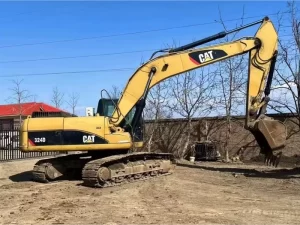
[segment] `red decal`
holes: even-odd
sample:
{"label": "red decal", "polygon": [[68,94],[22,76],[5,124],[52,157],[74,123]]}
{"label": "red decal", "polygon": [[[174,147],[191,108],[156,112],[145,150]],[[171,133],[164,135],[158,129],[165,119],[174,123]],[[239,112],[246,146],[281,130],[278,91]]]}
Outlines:
{"label": "red decal", "polygon": [[195,60],[193,58],[189,57],[192,62],[197,65],[201,64],[199,63]]}
{"label": "red decal", "polygon": [[36,145],[29,139],[28,138],[29,145],[34,146]]}

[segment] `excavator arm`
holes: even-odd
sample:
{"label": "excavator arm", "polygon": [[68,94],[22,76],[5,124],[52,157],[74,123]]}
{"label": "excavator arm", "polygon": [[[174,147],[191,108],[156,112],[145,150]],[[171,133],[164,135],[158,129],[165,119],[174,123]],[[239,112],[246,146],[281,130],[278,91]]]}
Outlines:
{"label": "excavator arm", "polygon": [[[245,128],[251,131],[259,145],[262,153],[266,155],[268,160],[273,157],[273,151],[283,148],[285,144],[286,136],[286,128],[283,123],[265,116],[266,109],[269,99],[270,89],[276,60],[278,36],[276,31],[271,21],[267,17],[262,20],[228,32],[224,32],[178,48],[170,50],[166,53],[150,60],[138,68],[129,80],[124,90],[110,121],[113,127],[121,127],[127,114],[135,107],[136,109],[131,125],[133,128],[141,117],[149,90],[157,84],[171,77],[236,56],[247,53],[249,54],[249,61],[247,93],[246,115]],[[195,49],[191,49],[197,46],[225,36],[230,33],[256,24],[261,24],[254,37],[247,37],[234,41],[221,44]]]}

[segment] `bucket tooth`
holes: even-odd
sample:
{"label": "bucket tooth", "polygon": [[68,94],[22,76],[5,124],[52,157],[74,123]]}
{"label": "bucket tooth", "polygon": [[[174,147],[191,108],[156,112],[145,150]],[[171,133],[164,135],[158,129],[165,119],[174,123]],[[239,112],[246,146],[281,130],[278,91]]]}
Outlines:
{"label": "bucket tooth", "polygon": [[270,152],[270,153],[265,155],[265,161],[264,161],[267,166],[272,166],[277,167],[279,164],[282,154],[282,152],[279,152],[275,154],[272,153],[274,152]]}

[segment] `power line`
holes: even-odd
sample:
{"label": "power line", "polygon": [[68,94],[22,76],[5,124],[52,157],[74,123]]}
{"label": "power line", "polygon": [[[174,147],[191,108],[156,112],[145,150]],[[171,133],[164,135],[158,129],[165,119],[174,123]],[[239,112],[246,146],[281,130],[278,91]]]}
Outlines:
{"label": "power line", "polygon": [[103,56],[116,55],[120,55],[134,53],[144,52],[148,51],[152,51],[153,52],[159,50],[157,49],[153,49],[151,50],[143,50],[127,51],[123,52],[107,53],[98,54],[90,55],[73,56],[57,57],[48,58],[30,59],[22,60],[4,61],[0,61],[1,64],[7,63],[11,63],[28,62],[42,61],[55,60],[67,59],[80,58],[94,57]]}
{"label": "power line", "polygon": [[[103,69],[95,70],[77,71],[73,71],[57,72],[39,73],[22,74],[6,75],[1,75],[0,77],[11,77],[24,76],[26,77],[35,76],[54,75],[69,74],[89,73],[107,72],[122,71],[135,70],[139,67],[134,68],[130,67],[126,68],[117,68]],[[290,54],[290,56],[299,56],[299,54]]]}
{"label": "power line", "polygon": [[85,73],[89,73],[106,72],[123,71],[133,70],[138,68],[112,68],[110,69],[103,69],[95,70],[79,71],[75,71],[57,72],[40,73],[24,74],[20,74],[8,75],[4,75],[0,76],[1,77],[11,77],[24,76],[26,77],[35,76],[54,75],[67,74],[72,74]]}
{"label": "power line", "polygon": [[[84,58],[93,57],[106,56],[115,55],[119,55],[135,53],[144,52],[153,52],[158,50],[160,49],[149,49],[145,50],[139,50],[129,51],[119,52],[109,53],[93,54],[89,55],[73,56],[54,57],[44,58],[31,59],[19,60],[4,61],[0,61],[0,64],[11,63],[31,62],[42,61],[60,60],[65,59],[67,59]],[[294,35],[281,35],[281,37],[285,37],[292,36]]]}
{"label": "power line", "polygon": [[[30,43],[18,44],[14,45],[0,46],[0,48],[5,48],[18,47],[27,46],[40,45],[58,43],[68,42],[79,41],[95,39],[124,36],[131,35],[155,32],[167,30],[185,28],[190,27],[207,25],[219,23],[220,22],[216,20],[213,22],[202,23],[186,25],[173,27],[156,29],[141,31],[123,33],[108,35],[107,35],[92,37],[79,38],[62,40],[44,42]],[[222,21],[224,22],[228,22],[235,21],[243,19],[247,19],[254,18],[263,17],[266,15],[261,15],[259,16],[255,16],[232,19]],[[275,13],[268,14],[269,16],[279,14],[277,13],[279,12]],[[282,12],[282,14],[285,14],[290,12]]]}

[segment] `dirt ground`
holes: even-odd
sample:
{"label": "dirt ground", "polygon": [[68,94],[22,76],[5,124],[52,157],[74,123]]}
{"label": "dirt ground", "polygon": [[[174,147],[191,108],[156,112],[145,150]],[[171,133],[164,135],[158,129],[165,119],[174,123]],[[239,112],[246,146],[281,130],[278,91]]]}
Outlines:
{"label": "dirt ground", "polygon": [[62,181],[50,184],[32,183],[30,171],[36,160],[22,160],[13,162],[0,163],[0,224],[299,224],[300,216],[300,169],[269,168],[261,165],[241,164],[228,164],[217,162],[184,163],[177,166],[175,174],[151,180],[111,188],[97,189],[81,186],[81,181]]}

